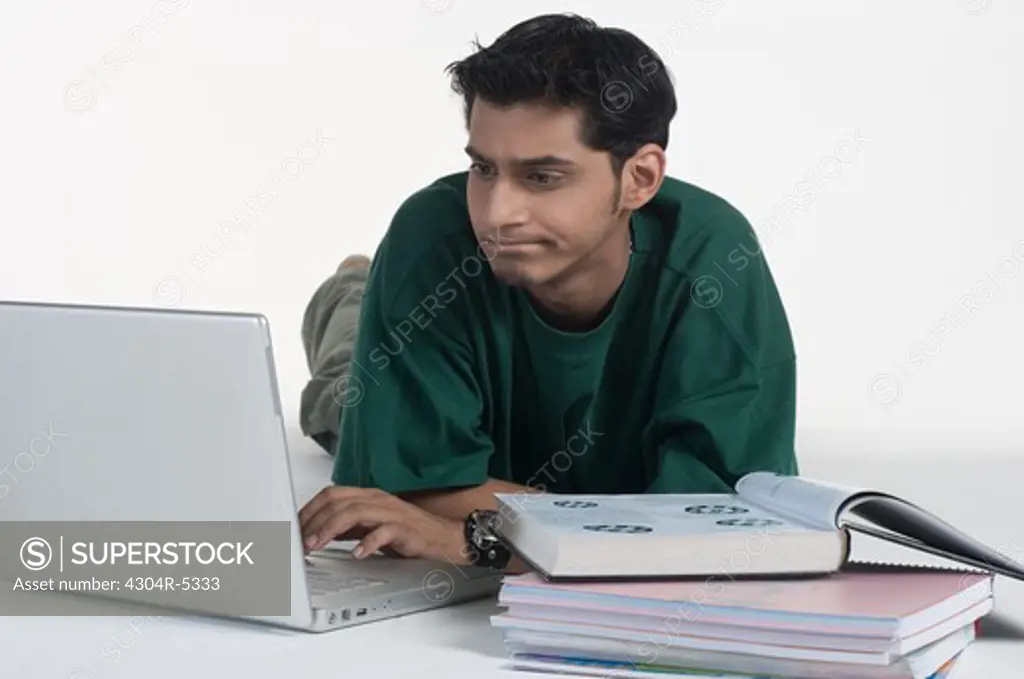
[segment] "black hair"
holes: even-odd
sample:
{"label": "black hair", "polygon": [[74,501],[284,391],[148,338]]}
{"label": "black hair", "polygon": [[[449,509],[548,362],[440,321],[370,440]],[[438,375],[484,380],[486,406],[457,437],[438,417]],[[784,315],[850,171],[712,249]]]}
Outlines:
{"label": "black hair", "polygon": [[452,89],[464,98],[464,113],[468,127],[474,101],[478,98],[496,106],[535,103],[558,107],[580,108],[582,112],[581,142],[592,149],[610,152],[613,170],[618,178],[625,161],[646,143],[654,143],[667,150],[670,123],[676,112],[677,102],[669,73],[660,57],[638,37],[623,29],[600,27],[592,20],[571,13],[539,15],[515,25],[486,47],[475,41],[476,52],[462,60],[451,63],[444,69],[451,77]]}

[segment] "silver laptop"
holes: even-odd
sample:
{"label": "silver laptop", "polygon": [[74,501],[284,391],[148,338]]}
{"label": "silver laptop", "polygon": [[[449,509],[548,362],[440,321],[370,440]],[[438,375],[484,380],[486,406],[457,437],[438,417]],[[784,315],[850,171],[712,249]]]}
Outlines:
{"label": "silver laptop", "polygon": [[[0,503],[0,521],[94,520],[98,521],[291,521],[291,615],[243,619],[310,631],[325,631],[492,595],[501,583],[499,573],[418,559],[375,557],[357,562],[343,547],[304,557],[269,328],[266,317],[256,314],[0,301],[0,466],[6,491]],[[53,443],[45,456],[13,459],[39,434],[48,435]]]}

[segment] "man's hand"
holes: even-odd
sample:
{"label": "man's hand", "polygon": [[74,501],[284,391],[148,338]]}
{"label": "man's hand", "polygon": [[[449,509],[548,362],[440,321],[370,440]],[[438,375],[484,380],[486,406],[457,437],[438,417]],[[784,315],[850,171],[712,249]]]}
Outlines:
{"label": "man's hand", "polygon": [[333,540],[361,540],[353,553],[357,558],[365,558],[380,549],[402,556],[449,560],[456,565],[470,565],[470,559],[465,544],[462,522],[454,519],[439,517],[382,490],[336,486],[329,486],[321,491],[300,510],[299,517],[304,547],[307,552],[318,550]]}

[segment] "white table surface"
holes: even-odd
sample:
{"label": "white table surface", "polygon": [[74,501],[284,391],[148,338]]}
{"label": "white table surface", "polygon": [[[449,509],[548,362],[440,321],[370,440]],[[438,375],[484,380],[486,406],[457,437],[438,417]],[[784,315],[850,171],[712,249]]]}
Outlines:
{"label": "white table surface", "polygon": [[[490,627],[488,617],[499,610],[491,599],[453,606],[322,634],[303,633],[241,622],[170,616],[149,620],[122,616],[100,617],[0,617],[0,676],[21,679],[109,679],[243,676],[247,679],[291,677],[552,677],[507,669],[499,632]],[[857,454],[858,446],[846,440],[830,446],[829,452],[801,455],[802,473],[843,483],[866,484],[901,494],[1012,556],[1024,559],[1024,516],[1012,510],[1020,497],[1019,480],[1024,469],[1024,457],[1009,453],[987,456],[973,452],[926,462],[922,459],[894,462],[876,450],[869,457]],[[1024,635],[1021,641],[999,639],[979,640],[966,652],[955,679],[1020,677],[1024,666]],[[297,497],[300,503],[329,482],[331,460],[294,428],[290,434]],[[1011,625],[1024,626],[1024,584],[999,577],[996,590],[997,614]]]}

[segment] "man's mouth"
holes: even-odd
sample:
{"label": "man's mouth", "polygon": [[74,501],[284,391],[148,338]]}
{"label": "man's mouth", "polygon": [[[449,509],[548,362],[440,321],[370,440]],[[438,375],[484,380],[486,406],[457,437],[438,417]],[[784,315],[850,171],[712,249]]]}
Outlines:
{"label": "man's mouth", "polygon": [[529,241],[525,240],[519,241],[502,241],[498,246],[498,254],[507,253],[524,253],[544,249],[544,242],[533,240]]}

